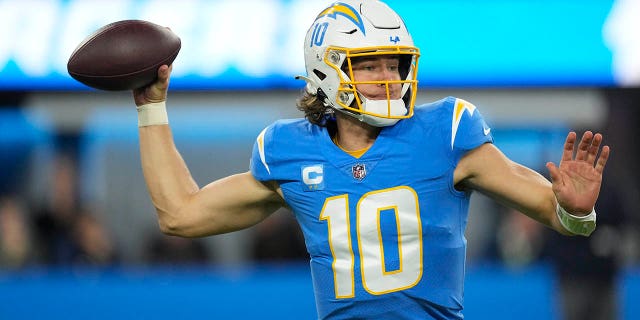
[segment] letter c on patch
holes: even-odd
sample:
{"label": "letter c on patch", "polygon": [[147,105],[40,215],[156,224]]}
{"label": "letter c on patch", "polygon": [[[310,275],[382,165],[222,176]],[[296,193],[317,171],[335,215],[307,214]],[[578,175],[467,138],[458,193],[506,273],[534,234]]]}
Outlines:
{"label": "letter c on patch", "polygon": [[303,181],[306,185],[318,185],[322,183],[323,179],[323,167],[320,165],[315,165],[311,166],[303,167],[302,171],[302,175]]}

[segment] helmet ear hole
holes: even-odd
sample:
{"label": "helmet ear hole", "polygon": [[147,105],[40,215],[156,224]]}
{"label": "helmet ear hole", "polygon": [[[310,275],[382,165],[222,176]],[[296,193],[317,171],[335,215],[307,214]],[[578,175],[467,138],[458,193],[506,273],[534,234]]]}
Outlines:
{"label": "helmet ear hole", "polygon": [[313,69],[313,72],[321,81],[325,79],[327,76],[326,74],[322,72],[317,69]]}

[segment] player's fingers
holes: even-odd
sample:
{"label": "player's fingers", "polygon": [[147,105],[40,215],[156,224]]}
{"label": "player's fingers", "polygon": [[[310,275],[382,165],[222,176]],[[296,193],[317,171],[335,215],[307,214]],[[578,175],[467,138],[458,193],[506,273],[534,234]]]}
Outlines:
{"label": "player's fingers", "polygon": [[589,147],[586,160],[589,164],[594,165],[597,157],[598,151],[599,153],[601,143],[603,139],[602,134],[598,133],[594,135],[591,146]]}
{"label": "player's fingers", "polygon": [[169,84],[169,79],[172,68],[171,66],[163,65],[158,68],[157,74],[157,78],[155,82],[147,86],[139,88],[133,90],[134,101],[138,106],[149,103],[158,102],[166,100],[167,91]]}
{"label": "player's fingers", "polygon": [[163,65],[158,69],[158,76],[156,81],[149,90],[148,95],[150,95],[153,100],[157,100],[159,96],[163,96],[159,99],[163,100],[166,95],[166,92],[168,88],[171,70],[171,66]]}
{"label": "player's fingers", "polygon": [[603,146],[602,150],[595,166],[595,168],[597,172],[602,173],[610,155],[610,150],[609,146]]}
{"label": "player's fingers", "polygon": [[593,133],[590,131],[586,131],[583,135],[577,149],[575,160],[581,161],[585,161],[587,159],[587,155],[593,138]]}
{"label": "player's fingers", "polygon": [[552,183],[559,183],[563,182],[560,180],[562,180],[560,172],[558,168],[555,164],[551,162],[547,162],[546,165],[546,166],[549,171],[550,177],[552,181]]}
{"label": "player's fingers", "polygon": [[170,67],[166,65],[162,65],[158,70],[158,80],[160,80],[162,82],[166,82],[168,79],[170,75],[171,71],[171,67]]}
{"label": "player's fingers", "polygon": [[577,136],[575,132],[571,131],[573,132],[569,132],[565,141],[561,162],[564,161],[568,161],[572,160],[574,147],[576,139]]}

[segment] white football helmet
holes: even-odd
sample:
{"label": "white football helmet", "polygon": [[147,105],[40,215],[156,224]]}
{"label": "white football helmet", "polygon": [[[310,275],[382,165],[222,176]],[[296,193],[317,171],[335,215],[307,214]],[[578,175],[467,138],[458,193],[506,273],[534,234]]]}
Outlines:
{"label": "white football helmet", "polygon": [[[401,17],[384,3],[376,0],[342,0],[334,3],[319,14],[306,35],[304,52],[307,77],[301,77],[307,82],[306,91],[319,96],[325,105],[334,109],[348,114],[371,125],[380,127],[392,125],[401,119],[412,117],[417,89],[417,82],[416,78],[419,53]],[[379,55],[390,55],[400,57],[399,67],[401,80],[367,81],[353,81],[352,58]],[[387,100],[369,100],[357,90],[357,84],[376,84],[386,86]],[[393,99],[390,95],[389,84],[402,84],[401,99]]]}

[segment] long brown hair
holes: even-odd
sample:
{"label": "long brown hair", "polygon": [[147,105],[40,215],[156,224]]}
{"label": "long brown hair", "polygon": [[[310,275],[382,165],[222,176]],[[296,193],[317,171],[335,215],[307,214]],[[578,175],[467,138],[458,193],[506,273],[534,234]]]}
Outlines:
{"label": "long brown hair", "polygon": [[327,115],[330,108],[324,104],[321,98],[316,94],[312,94],[307,91],[303,89],[303,93],[298,99],[296,103],[297,109],[305,113],[305,117],[310,123],[322,126],[326,126]]}

